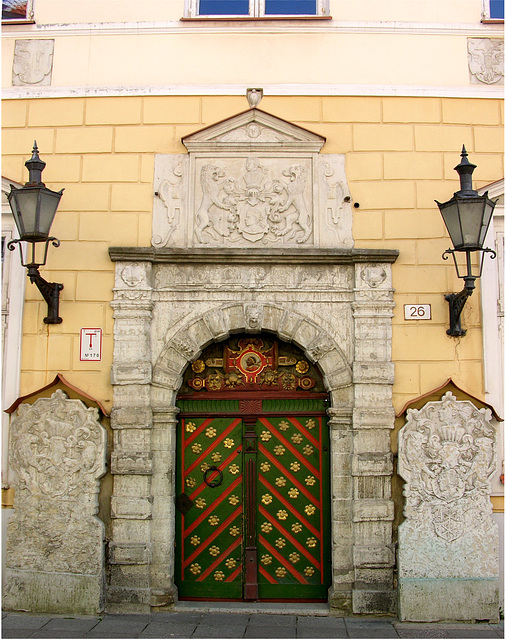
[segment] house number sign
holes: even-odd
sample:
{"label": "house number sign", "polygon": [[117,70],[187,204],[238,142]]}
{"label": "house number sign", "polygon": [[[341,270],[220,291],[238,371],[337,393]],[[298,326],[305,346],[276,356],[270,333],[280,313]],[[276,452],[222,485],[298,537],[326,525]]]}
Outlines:
{"label": "house number sign", "polygon": [[80,361],[101,361],[102,357],[102,328],[82,328],[80,332]]}
{"label": "house number sign", "polygon": [[404,320],[431,320],[431,304],[404,304]]}

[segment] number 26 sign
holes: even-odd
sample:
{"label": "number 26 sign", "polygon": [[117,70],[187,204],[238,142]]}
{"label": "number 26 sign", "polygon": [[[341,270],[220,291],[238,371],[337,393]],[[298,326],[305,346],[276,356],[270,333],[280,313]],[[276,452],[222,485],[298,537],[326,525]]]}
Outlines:
{"label": "number 26 sign", "polygon": [[431,304],[404,304],[404,320],[431,320]]}

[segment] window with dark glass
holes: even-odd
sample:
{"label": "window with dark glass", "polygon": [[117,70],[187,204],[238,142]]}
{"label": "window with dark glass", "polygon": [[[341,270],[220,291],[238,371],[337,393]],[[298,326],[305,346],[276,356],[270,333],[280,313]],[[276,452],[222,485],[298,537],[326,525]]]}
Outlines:
{"label": "window with dark glass", "polygon": [[28,15],[28,0],[2,0],[2,20],[26,20]]}
{"label": "window with dark glass", "polygon": [[504,19],[504,0],[490,0],[490,19]]}
{"label": "window with dark glass", "polygon": [[275,16],[313,16],[325,14],[321,7],[322,0],[199,0],[193,15],[204,16],[247,16],[252,17]]}

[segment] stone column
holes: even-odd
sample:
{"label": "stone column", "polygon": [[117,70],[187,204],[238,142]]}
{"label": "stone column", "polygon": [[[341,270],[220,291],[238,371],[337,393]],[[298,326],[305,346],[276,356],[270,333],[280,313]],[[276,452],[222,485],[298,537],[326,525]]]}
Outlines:
{"label": "stone column", "polygon": [[393,469],[390,439],[390,432],[394,425],[394,410],[392,404],[392,387],[394,380],[394,372],[391,360],[391,320],[393,313],[390,264],[366,264],[355,265],[355,300],[353,304],[355,335],[355,350],[353,370],[354,394],[352,475],[353,479],[353,520],[354,536],[353,561],[355,573],[355,583],[353,593],[353,613],[391,613],[395,607],[393,584],[394,554],[392,548],[392,523],[394,515],[394,504],[391,498],[391,480]]}
{"label": "stone column", "polygon": [[[172,402],[167,397],[167,404],[165,408],[153,405],[153,421],[152,440],[153,462],[152,489],[153,500],[152,511],[153,515],[152,530],[152,561],[150,570],[151,590],[151,607],[165,607],[174,603],[177,592],[174,582],[175,499],[176,465],[176,431],[178,408],[172,406]],[[157,397],[167,390],[158,389]],[[162,394],[169,396],[174,395],[170,393]]]}
{"label": "stone column", "polygon": [[339,407],[326,410],[329,416],[328,425],[330,433],[331,449],[331,492],[332,508],[332,586],[329,591],[329,604],[334,615],[349,615],[352,610],[352,589],[354,580],[353,551],[353,524],[352,520],[353,506],[353,490],[351,472],[351,466],[353,447],[352,416],[352,409],[348,407]]}
{"label": "stone column", "polygon": [[96,516],[98,508],[99,478],[105,473],[106,431],[99,422],[97,408],[87,408],[80,400],[68,398],[62,390],[58,390],[49,398],[40,398],[32,404],[21,404],[12,420],[10,443],[10,462],[14,473],[15,511],[8,523],[6,545],[6,568],[4,574],[4,596],[2,604],[5,609],[64,614],[98,614],[104,609],[104,525]]}
{"label": "stone column", "polygon": [[108,610],[112,612],[146,612],[150,610],[150,565],[152,552],[151,535],[152,502],[151,495],[151,478],[153,467],[151,444],[151,431],[153,424],[150,397],[150,386],[152,375],[150,344],[151,317],[153,308],[151,282],[151,264],[147,262],[117,262],[116,269],[114,299],[111,304],[114,310],[114,356],[111,380],[114,387],[114,408],[111,415],[111,426],[114,434],[111,469],[114,479],[113,495],[111,501],[112,537],[109,547],[110,574],[107,594]]}
{"label": "stone column", "polygon": [[492,521],[491,481],[496,469],[496,435],[491,423],[490,409],[478,409],[469,401],[459,401],[448,391],[439,402],[428,402],[421,410],[408,410],[407,424],[399,431],[399,473],[405,480],[405,519],[399,528],[399,615],[401,620],[420,621],[458,620],[473,621],[480,620],[499,621],[499,544],[497,524]]}

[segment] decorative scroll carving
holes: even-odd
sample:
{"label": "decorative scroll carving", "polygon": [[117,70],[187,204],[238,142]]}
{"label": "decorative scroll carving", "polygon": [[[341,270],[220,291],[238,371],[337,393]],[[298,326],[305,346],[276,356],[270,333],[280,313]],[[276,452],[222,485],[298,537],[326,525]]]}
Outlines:
{"label": "decorative scroll carving", "polygon": [[163,235],[153,235],[153,246],[157,247],[161,246],[165,246],[170,239],[175,229],[181,224],[182,209],[182,200],[180,191],[185,173],[185,166],[182,160],[172,169],[172,173],[162,180],[155,195],[159,197],[165,208],[165,229]]}
{"label": "decorative scroll carving", "polygon": [[242,238],[252,243],[262,240],[266,242],[275,242],[284,237],[286,241],[295,241],[300,244],[307,241],[312,232],[312,215],[307,207],[304,195],[305,191],[309,191],[307,167],[302,164],[293,165],[281,170],[281,177],[270,179],[271,172],[267,166],[263,166],[257,157],[250,157],[245,160],[242,170],[236,178],[227,171],[214,164],[204,164],[200,170],[201,199],[196,215],[195,236],[197,243],[206,244],[212,241],[222,242],[226,238],[233,243]]}
{"label": "decorative scroll carving", "polygon": [[504,80],[504,43],[502,39],[484,38],[468,38],[468,60],[471,82],[475,83],[496,84],[503,84]]}
{"label": "decorative scroll carving", "polygon": [[381,267],[365,267],[362,272],[361,275],[362,280],[371,288],[377,288],[385,281],[387,277],[387,273],[385,269]]}
{"label": "decorative scroll carving", "polygon": [[[98,610],[102,595],[103,569],[103,524],[95,517],[98,510],[99,479],[105,472],[106,431],[98,421],[98,409],[86,407],[80,400],[70,400],[63,391],[57,390],[51,397],[38,399],[33,405],[21,404],[11,424],[10,459],[15,476],[15,511],[8,524],[7,542],[7,574],[5,598],[8,607],[40,611],[41,601],[48,610],[65,611],[67,605],[72,606],[72,593],[66,593],[65,586],[71,578],[82,599],[82,608],[90,613]],[[53,603],[48,593],[38,593],[42,571],[45,576],[44,581],[50,595],[60,582],[62,588]]]}
{"label": "decorative scroll carving", "polygon": [[353,247],[352,228],[351,198],[346,181],[344,166],[344,156],[338,155],[326,155],[319,158],[320,178],[321,190],[325,215],[323,220],[328,236],[335,238],[340,246]]}
{"label": "decorative scroll carving", "polygon": [[15,40],[12,82],[13,86],[34,85],[42,86],[51,84],[51,77],[53,60],[54,40],[28,39],[30,40]]}
{"label": "decorative scroll carving", "polygon": [[153,226],[152,245],[156,248],[164,247],[173,242],[182,244],[184,240],[184,222],[187,211],[187,197],[188,157],[182,154],[170,155],[157,156],[156,160],[154,185],[155,191],[153,205]]}

